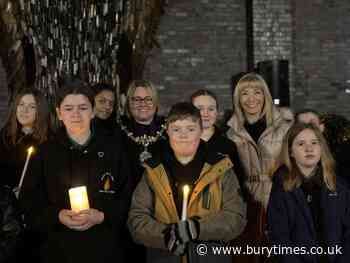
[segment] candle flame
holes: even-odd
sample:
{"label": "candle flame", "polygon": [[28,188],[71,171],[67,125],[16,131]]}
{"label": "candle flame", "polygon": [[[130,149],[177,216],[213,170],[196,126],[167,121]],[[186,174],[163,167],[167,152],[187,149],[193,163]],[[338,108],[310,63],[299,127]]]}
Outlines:
{"label": "candle flame", "polygon": [[187,185],[184,185],[183,188],[183,192],[184,196],[188,196],[190,189],[191,188]]}
{"label": "candle flame", "polygon": [[187,219],[187,206],[188,200],[190,189],[189,185],[184,185],[183,188],[183,196],[182,209],[181,220],[184,221]]}
{"label": "candle flame", "polygon": [[34,151],[34,147],[32,146],[28,148],[27,151],[28,155],[31,155]]}

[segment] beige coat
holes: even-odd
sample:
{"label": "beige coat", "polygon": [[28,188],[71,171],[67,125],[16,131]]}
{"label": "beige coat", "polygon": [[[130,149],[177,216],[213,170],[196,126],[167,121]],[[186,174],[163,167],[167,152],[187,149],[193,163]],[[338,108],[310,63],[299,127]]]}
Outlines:
{"label": "beige coat", "polygon": [[[276,107],[272,107],[272,124],[266,128],[260,137],[257,143],[253,140],[239,120],[237,114],[234,114],[228,123],[230,127],[227,133],[228,138],[235,142],[247,179],[245,183],[248,190],[255,200],[261,203],[266,209],[272,185],[271,177],[275,170],[280,166],[279,157],[281,150],[283,138],[291,125],[291,121],[284,119]],[[239,105],[235,105],[235,109],[240,109]]]}

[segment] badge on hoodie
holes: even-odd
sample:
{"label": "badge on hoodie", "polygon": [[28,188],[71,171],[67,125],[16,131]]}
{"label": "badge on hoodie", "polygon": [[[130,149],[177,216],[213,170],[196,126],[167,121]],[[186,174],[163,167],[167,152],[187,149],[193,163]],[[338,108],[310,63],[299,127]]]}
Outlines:
{"label": "badge on hoodie", "polygon": [[111,189],[113,189],[113,185],[115,180],[111,173],[110,172],[106,172],[102,174],[100,180],[100,188],[99,192],[108,193],[115,193],[115,191]]}

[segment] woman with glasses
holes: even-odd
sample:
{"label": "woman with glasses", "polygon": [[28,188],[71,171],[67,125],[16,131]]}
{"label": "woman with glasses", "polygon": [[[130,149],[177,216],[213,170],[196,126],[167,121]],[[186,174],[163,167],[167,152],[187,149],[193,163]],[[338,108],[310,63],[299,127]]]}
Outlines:
{"label": "woman with glasses", "polygon": [[135,188],[143,173],[144,169],[142,165],[143,162],[152,157],[153,152],[157,149],[158,144],[165,134],[165,129],[164,118],[156,115],[159,107],[159,98],[157,90],[149,81],[143,80],[136,80],[131,83],[127,92],[126,100],[126,116],[123,117],[121,123],[121,128],[124,132],[123,136],[124,136],[128,145],[129,153],[129,158],[131,162],[133,179],[133,185]]}
{"label": "woman with glasses", "polygon": [[[127,92],[126,101],[126,116],[122,117],[120,125],[121,127],[123,140],[126,144],[127,154],[130,164],[132,189],[134,189],[140,180],[144,172],[144,168],[142,164],[159,150],[161,141],[162,141],[165,134],[165,129],[164,118],[156,115],[159,107],[159,99],[157,90],[148,80],[134,80],[131,83]],[[131,262],[145,262],[145,251],[144,247],[136,245],[132,240],[129,232],[125,228],[128,247],[128,253]]]}

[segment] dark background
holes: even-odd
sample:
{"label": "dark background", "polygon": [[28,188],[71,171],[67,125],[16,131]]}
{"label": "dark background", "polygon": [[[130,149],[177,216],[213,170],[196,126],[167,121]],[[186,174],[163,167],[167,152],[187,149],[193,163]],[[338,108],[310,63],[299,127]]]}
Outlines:
{"label": "dark background", "polygon": [[[239,73],[256,66],[258,62],[276,59],[288,60],[289,66],[290,106],[297,110],[304,107],[313,108],[323,112],[338,113],[350,118],[350,93],[346,93],[350,88],[350,56],[350,0],[310,0],[306,1],[290,0],[222,0],[218,1],[204,0],[177,0],[168,2],[158,30],[158,38],[161,48],[154,48],[146,62],[144,77],[150,80],[159,88],[162,106],[160,112],[165,113],[174,102],[187,99],[194,90],[201,88],[211,89],[218,95],[222,111],[232,109],[231,95],[232,91],[231,78]],[[7,106],[7,90],[5,73],[0,62],[0,126],[2,126]]]}

